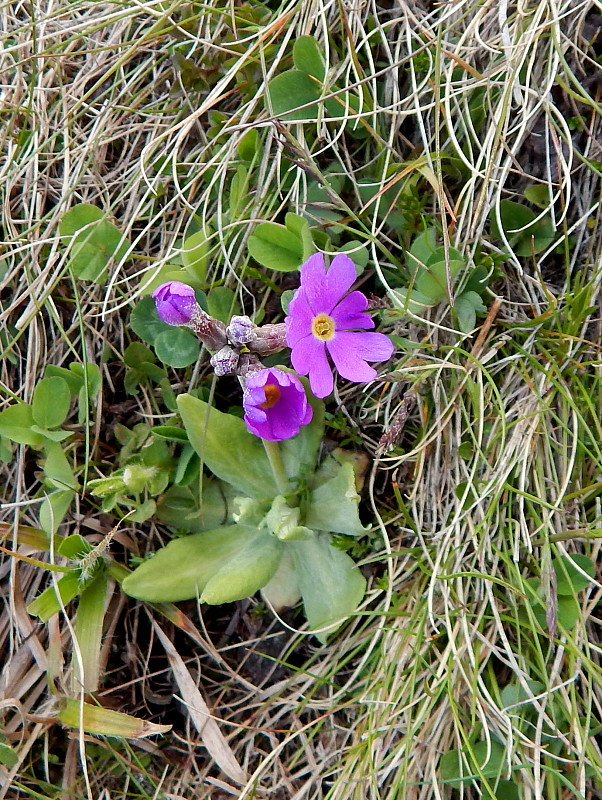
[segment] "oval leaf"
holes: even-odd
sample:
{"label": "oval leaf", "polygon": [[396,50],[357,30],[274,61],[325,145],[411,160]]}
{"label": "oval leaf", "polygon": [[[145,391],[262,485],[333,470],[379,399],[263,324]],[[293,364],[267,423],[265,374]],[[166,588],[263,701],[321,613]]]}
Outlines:
{"label": "oval leaf", "polygon": [[159,333],[155,339],[154,344],[157,357],[165,364],[174,368],[183,368],[191,365],[199,358],[200,352],[200,343],[191,333],[184,329],[170,327],[169,330]]}
{"label": "oval leaf", "polygon": [[365,593],[366,582],[362,574],[353,561],[347,554],[330,546],[330,536],[323,534],[311,539],[288,543],[288,547],[293,548],[294,558],[299,579],[299,587],[303,600],[306,615],[311,628],[322,628],[329,626],[328,630],[315,631],[315,636],[324,643],[342,621],[356,610]]}
{"label": "oval leaf", "polygon": [[244,525],[231,525],[173,540],[165,547],[161,549],[151,558],[143,563],[123,580],[122,586],[127,595],[149,602],[176,602],[200,597],[209,581],[250,542],[267,535],[253,527]]}
{"label": "oval leaf", "polygon": [[276,570],[281,558],[284,545],[280,540],[269,533],[262,531],[258,535],[252,538],[228,560],[216,574],[211,577],[201,595],[201,601],[214,605],[239,600],[252,595],[269,582]]}
{"label": "oval leaf", "polygon": [[[317,117],[319,109],[320,91],[320,85],[306,73],[298,70],[289,70],[273,78],[268,85],[268,95],[272,111],[274,115],[288,121],[313,119]],[[299,108],[305,104],[306,108]],[[268,112],[270,110],[266,103]]]}
{"label": "oval leaf", "polygon": [[38,383],[34,391],[32,406],[33,419],[42,428],[52,428],[60,426],[66,418],[69,411],[71,396],[70,388],[63,378],[57,376],[44,378]]}
{"label": "oval leaf", "polygon": [[215,475],[233,486],[240,494],[259,499],[269,499],[279,494],[268,459],[260,439],[249,433],[242,419],[219,411],[206,403],[188,394],[178,396],[177,402],[190,442],[202,460]]}
{"label": "oval leaf", "polygon": [[248,248],[251,255],[254,259],[264,266],[275,271],[287,272],[299,269],[303,261],[304,251],[301,237],[281,224],[265,222],[258,225],[248,240]]}

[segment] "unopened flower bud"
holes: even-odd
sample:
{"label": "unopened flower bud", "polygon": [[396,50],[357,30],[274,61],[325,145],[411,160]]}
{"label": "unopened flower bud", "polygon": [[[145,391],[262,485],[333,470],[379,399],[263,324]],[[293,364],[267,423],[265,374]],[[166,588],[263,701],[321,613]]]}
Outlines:
{"label": "unopened flower bud", "polygon": [[287,346],[286,337],[286,328],[284,323],[269,324],[259,327],[254,327],[252,335],[247,342],[247,346],[250,350],[263,356],[277,352]]}
{"label": "unopened flower bud", "polygon": [[197,303],[193,288],[178,281],[170,281],[157,288],[151,295],[155,300],[158,316],[169,325],[185,326],[192,330],[208,349],[212,352],[217,351],[226,344],[225,325],[220,321],[209,316]]}
{"label": "unopened flower bud", "polygon": [[226,332],[226,326],[221,321],[209,316],[199,306],[188,326],[211,352],[216,352],[226,345],[227,341]]}
{"label": "unopened flower bud", "polygon": [[170,325],[188,325],[199,307],[195,297],[194,291],[190,286],[178,281],[171,281],[158,287],[152,294],[155,302],[158,315],[164,322]]}
{"label": "unopened flower bud", "polygon": [[234,373],[238,365],[239,359],[239,353],[227,344],[211,357],[210,363],[214,370],[215,374],[219,377]]}
{"label": "unopened flower bud", "polygon": [[233,315],[226,330],[229,342],[235,346],[246,345],[254,335],[255,326],[251,319],[247,316],[237,315]]}

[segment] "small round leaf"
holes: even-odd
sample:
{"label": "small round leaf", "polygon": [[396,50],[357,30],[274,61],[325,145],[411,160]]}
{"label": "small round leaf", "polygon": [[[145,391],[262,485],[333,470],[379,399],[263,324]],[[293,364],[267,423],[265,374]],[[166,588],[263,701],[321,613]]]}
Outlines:
{"label": "small round leaf", "polygon": [[192,364],[199,358],[200,352],[200,342],[190,333],[186,329],[171,328],[159,334],[156,338],[154,344],[157,356],[166,365],[176,368],[183,368]]}
{"label": "small round leaf", "polygon": [[60,426],[68,415],[71,399],[71,395],[68,383],[62,378],[57,376],[44,378],[40,380],[34,391],[32,406],[33,420],[42,428],[52,428]]}

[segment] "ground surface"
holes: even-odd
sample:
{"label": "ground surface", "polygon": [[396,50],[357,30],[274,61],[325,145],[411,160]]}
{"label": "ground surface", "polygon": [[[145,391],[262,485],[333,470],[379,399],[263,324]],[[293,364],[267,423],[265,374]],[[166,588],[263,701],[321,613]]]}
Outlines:
{"label": "ground surface", "polygon": [[[600,339],[601,6],[585,2],[305,2],[0,2],[1,386],[4,408],[31,400],[48,367],[91,364],[87,383],[75,367],[68,416],[53,425],[53,395],[43,406],[55,447],[24,418],[0,418],[4,607],[1,624],[3,736],[0,798],[329,798],[343,800],[459,797],[548,798],[600,796],[602,703],[598,562],[602,485]],[[113,510],[86,487],[118,469],[149,435],[147,427],[173,421],[173,396],[192,387],[206,388],[223,410],[239,403],[235,381],[213,382],[205,354],[182,368],[165,352],[143,349],[129,316],[162,277],[186,273],[214,302],[272,322],[282,317],[280,294],[295,286],[296,275],[253,256],[249,238],[261,221],[284,223],[287,212],[305,217],[322,249],[352,248],[366,264],[360,288],[385,302],[377,317],[398,346],[393,360],[367,388],[344,385],[328,405],[327,447],[344,444],[368,456],[361,515],[373,530],[352,552],[370,583],[362,609],[325,647],[303,632],[303,615],[295,608],[276,620],[257,598],[211,609],[192,602],[152,608],[121,593],[119,569],[171,538],[161,514],[123,520],[108,547],[110,568],[100,595],[75,598],[42,622],[27,606],[58,574],[44,567],[72,563],[54,551],[60,537],[79,532],[93,546],[101,544],[132,503],[159,499],[130,497]],[[415,239],[432,229],[445,287],[422,306],[411,293],[422,273]],[[65,214],[85,202],[110,223],[79,261],[68,246],[76,224]],[[137,718],[122,737],[95,736],[82,725],[94,702]],[[96,733],[107,731],[108,718],[99,716]]]}

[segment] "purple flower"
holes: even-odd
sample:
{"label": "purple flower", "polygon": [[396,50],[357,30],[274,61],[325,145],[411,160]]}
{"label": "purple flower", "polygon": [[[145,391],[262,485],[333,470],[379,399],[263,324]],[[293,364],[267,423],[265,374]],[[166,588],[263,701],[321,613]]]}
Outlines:
{"label": "purple flower", "polygon": [[188,325],[199,307],[195,297],[194,291],[190,286],[178,281],[171,281],[158,287],[151,295],[155,300],[158,315],[164,322],[170,325]]}
{"label": "purple flower", "polygon": [[280,441],[297,435],[301,426],[308,424],[312,420],[313,410],[307,399],[305,389],[297,376],[274,367],[254,371],[247,377],[243,395],[244,421],[249,431],[258,437],[271,441]]}
{"label": "purple flower", "polygon": [[286,322],[287,343],[290,348],[293,367],[300,375],[308,375],[312,392],[319,398],[325,397],[332,392],[334,384],[332,371],[328,358],[329,354],[342,378],[355,382],[368,382],[378,373],[365,362],[380,362],[390,359],[395,346],[385,334],[362,332],[375,326],[373,320],[366,312],[368,301],[364,294],[358,291],[346,294],[356,279],[355,266],[350,258],[342,254],[336,255],[326,273],[323,254],[317,252],[300,267],[301,284],[290,302]]}

